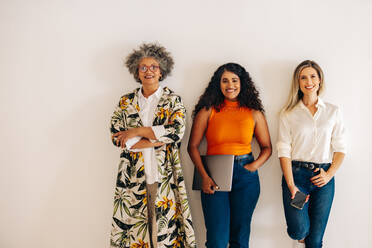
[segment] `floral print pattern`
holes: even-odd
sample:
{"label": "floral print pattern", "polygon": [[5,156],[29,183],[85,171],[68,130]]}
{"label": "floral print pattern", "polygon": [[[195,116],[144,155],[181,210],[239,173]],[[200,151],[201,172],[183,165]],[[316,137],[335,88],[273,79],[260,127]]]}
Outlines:
{"label": "floral print pattern", "polygon": [[[185,117],[186,111],[181,98],[165,86],[154,115],[153,125],[163,125],[165,129],[165,135],[158,139],[165,145],[155,148],[158,165],[159,177],[160,181],[155,203],[156,214],[158,247],[166,247],[195,248],[196,244],[189,205],[187,197],[179,153],[180,143],[185,130]],[[146,185],[144,170],[144,160],[141,152],[132,152],[124,148],[120,156],[121,160],[119,165],[114,200],[114,207],[111,238],[111,247],[126,248],[149,248],[150,240],[148,228]],[[141,127],[142,123],[139,115],[138,94],[139,89],[122,97],[111,118],[111,134],[132,128]],[[113,144],[116,145],[115,138]]]}

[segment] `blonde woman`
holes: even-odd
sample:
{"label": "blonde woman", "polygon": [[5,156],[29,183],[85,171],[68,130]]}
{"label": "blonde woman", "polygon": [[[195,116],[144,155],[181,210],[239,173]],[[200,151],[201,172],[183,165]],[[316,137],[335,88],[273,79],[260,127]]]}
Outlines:
{"label": "blonde woman", "polygon": [[[287,225],[287,232],[294,241],[294,247],[318,248],[322,246],[322,242],[333,200],[335,183],[334,175],[340,166],[344,158],[346,150],[344,136],[344,127],[339,108],[332,104],[323,101],[318,95],[324,90],[324,78],[323,71],[315,61],[306,60],[299,64],[294,72],[290,97],[280,116],[279,127],[279,135],[277,145],[280,162],[283,173],[282,187],[284,208]],[[308,195],[307,200],[302,210],[293,207],[289,204],[298,190]]]}
{"label": "blonde woman", "polygon": [[162,87],[158,84],[168,76],[173,67],[173,60],[169,52],[162,46],[150,43],[141,45],[138,49],[133,51],[126,59],[126,65],[136,81],[140,83],[140,87],[129,93],[122,96],[112,116],[111,125],[112,140],[114,144],[122,149],[118,174],[116,184],[111,239],[111,247],[129,248],[182,247],[195,247],[195,238],[182,170],[180,162],[179,151],[180,143],[185,131],[186,110],[180,97],[167,87]]}

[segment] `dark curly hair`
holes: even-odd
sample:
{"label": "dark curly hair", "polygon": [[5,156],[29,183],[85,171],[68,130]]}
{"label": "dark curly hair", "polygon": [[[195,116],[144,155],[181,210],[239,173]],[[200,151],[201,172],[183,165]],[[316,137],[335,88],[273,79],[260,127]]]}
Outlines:
{"label": "dark curly hair", "polygon": [[212,107],[219,111],[223,105],[225,97],[221,91],[220,85],[220,81],[223,73],[227,71],[231,72],[235,74],[239,77],[241,86],[240,87],[240,92],[238,96],[238,102],[241,107],[245,107],[264,112],[264,109],[261,101],[259,97],[259,93],[254,84],[248,72],[241,65],[234,63],[228,63],[219,67],[214,73],[207,87],[197,103],[193,112],[193,118],[200,110],[204,108],[208,109]]}
{"label": "dark curly hair", "polygon": [[140,46],[138,50],[135,50],[126,57],[125,65],[126,65],[129,71],[134,77],[137,82],[141,83],[138,73],[138,68],[139,64],[143,58],[150,57],[154,58],[159,64],[160,69],[163,76],[158,80],[160,81],[164,80],[171,72],[173,68],[174,62],[172,57],[170,53],[161,45],[157,43],[145,43]]}

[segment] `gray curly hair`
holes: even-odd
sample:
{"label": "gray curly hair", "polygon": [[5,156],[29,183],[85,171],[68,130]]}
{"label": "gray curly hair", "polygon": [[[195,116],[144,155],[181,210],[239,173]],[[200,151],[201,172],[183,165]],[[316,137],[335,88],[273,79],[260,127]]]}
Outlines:
{"label": "gray curly hair", "polygon": [[154,43],[145,43],[140,46],[138,50],[135,50],[126,57],[125,65],[126,65],[129,71],[134,77],[137,82],[141,82],[139,78],[138,72],[138,68],[139,64],[143,58],[150,57],[154,58],[159,64],[162,76],[159,80],[160,81],[164,80],[170,73],[173,68],[174,62],[172,57],[170,53],[166,51],[165,47],[161,46],[160,44]]}

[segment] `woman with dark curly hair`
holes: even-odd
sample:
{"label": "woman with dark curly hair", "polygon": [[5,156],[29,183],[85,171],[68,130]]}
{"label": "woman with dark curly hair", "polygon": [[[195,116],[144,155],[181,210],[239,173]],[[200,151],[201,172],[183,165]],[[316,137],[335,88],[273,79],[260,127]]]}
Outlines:
{"label": "woman with dark curly hair", "polygon": [[[193,113],[194,119],[188,147],[188,151],[191,158],[202,178],[202,187],[201,198],[207,234],[206,247],[211,248],[226,248],[229,243],[231,248],[240,247],[249,247],[250,226],[252,215],[259,197],[260,187],[257,169],[270,157],[272,149],[269,132],[259,94],[254,85],[248,72],[240,65],[233,63],[229,63],[221,66],[217,69],[195,108]],[[208,145],[207,155],[226,154],[234,155],[234,163],[232,189],[230,192],[215,191],[218,187],[208,175],[202,162],[198,148],[205,134]],[[260,154],[255,161],[252,155],[251,142],[254,135],[260,147]]]}
{"label": "woman with dark curly hair", "polygon": [[157,44],[143,44],[138,50],[134,50],[126,59],[126,65],[137,82],[141,83],[141,87],[121,97],[111,119],[111,130],[113,143],[122,149],[121,158],[116,184],[111,239],[111,247],[129,248],[136,247],[150,248],[161,247],[177,247],[194,248],[196,245],[190,210],[187,197],[179,155],[180,143],[185,131],[185,108],[180,97],[168,88],[159,86],[159,81],[163,81],[173,68],[173,60],[169,52],[163,47]]}

